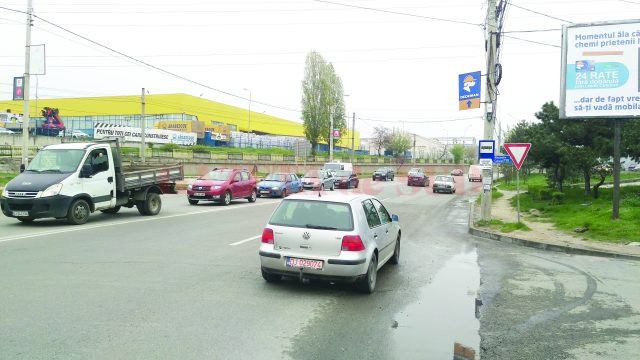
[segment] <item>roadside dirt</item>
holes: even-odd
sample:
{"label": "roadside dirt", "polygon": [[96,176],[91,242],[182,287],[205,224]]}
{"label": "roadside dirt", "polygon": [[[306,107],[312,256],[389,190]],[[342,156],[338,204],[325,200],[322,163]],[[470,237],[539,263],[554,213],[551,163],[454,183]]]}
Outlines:
{"label": "roadside dirt", "polygon": [[[531,228],[531,231],[516,230],[509,233],[501,233],[503,234],[523,239],[551,244],[569,246],[623,254],[635,255],[640,256],[640,246],[613,244],[595,241],[571,234],[555,228],[553,224],[545,222],[543,217],[535,217],[528,213],[524,213],[521,217],[521,221]],[[512,223],[517,222],[517,211],[510,205],[510,199],[516,195],[516,191],[510,191],[500,190],[504,195],[492,203],[492,218]],[[498,229],[492,229],[494,230],[500,233]]]}

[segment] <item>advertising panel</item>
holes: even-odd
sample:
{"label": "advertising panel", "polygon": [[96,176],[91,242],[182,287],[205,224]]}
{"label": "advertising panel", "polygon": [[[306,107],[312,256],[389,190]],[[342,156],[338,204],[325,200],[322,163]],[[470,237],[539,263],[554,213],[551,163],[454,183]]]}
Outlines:
{"label": "advertising panel", "polygon": [[[197,140],[197,135],[194,133],[186,133],[168,130],[156,129],[145,129],[145,142],[162,144],[195,145]],[[124,138],[124,141],[137,142],[141,142],[141,129],[139,128],[125,127],[111,124],[97,123],[94,127],[94,138],[98,139],[115,137]]]}
{"label": "advertising panel", "polygon": [[560,103],[560,118],[640,118],[640,20],[567,25],[563,27],[562,68]]}

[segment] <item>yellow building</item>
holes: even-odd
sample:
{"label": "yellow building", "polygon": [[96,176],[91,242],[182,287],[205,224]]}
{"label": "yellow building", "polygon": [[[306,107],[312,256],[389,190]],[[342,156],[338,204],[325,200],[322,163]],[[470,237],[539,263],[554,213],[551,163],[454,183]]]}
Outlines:
{"label": "yellow building", "polygon": [[[58,108],[61,116],[68,128],[79,129],[89,126],[93,128],[92,124],[86,122],[115,122],[122,125],[139,126],[139,116],[141,109],[141,100],[139,96],[120,96],[44,99],[38,99],[38,109],[35,108],[35,100],[30,100],[30,117],[40,116],[40,110],[44,107]],[[207,128],[221,123],[230,125],[239,131],[248,132],[249,112],[245,109],[185,94],[160,94],[158,95],[147,95],[145,99],[146,103],[145,112],[148,116],[146,126],[153,127],[156,121],[198,120],[203,122]],[[304,137],[303,124],[256,112],[251,112],[251,131],[257,133]],[[10,109],[14,113],[22,113],[23,101],[0,101],[0,110]],[[346,131],[342,135],[340,146],[351,147],[351,135]],[[356,130],[355,137],[355,147],[359,148],[359,135]]]}

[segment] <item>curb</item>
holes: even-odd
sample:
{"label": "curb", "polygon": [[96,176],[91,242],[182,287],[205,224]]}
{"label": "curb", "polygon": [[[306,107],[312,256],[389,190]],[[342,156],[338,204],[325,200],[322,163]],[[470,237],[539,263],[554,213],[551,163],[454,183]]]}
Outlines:
{"label": "curb", "polygon": [[486,239],[508,243],[521,246],[533,248],[541,250],[559,252],[568,254],[592,256],[631,260],[640,261],[640,256],[631,255],[583,248],[564,245],[551,244],[543,242],[528,240],[478,229],[473,226],[473,204],[471,204],[471,212],[468,227],[468,233],[474,236],[481,237]]}

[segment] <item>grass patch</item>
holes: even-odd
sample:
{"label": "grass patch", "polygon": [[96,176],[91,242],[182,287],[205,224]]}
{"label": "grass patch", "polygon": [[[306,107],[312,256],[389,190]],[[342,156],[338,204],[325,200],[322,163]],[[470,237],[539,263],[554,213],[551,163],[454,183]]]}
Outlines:
{"label": "grass patch", "polygon": [[[528,176],[520,176],[520,188],[521,192],[527,190],[529,185],[538,186],[547,186],[547,179],[545,174],[540,174],[536,173]],[[504,178],[498,179],[495,183],[501,190],[516,191],[517,189],[517,183],[514,175],[514,179],[508,180]]]}
{"label": "grass patch", "polygon": [[492,191],[492,195],[491,193],[492,200],[495,200],[503,196],[504,194],[496,189],[497,188],[493,188]]}
{"label": "grass patch", "polygon": [[17,173],[0,173],[0,186],[4,187],[9,181],[18,175]]}
{"label": "grass patch", "polygon": [[[640,181],[640,172],[621,171],[620,178],[622,180],[636,180]],[[608,175],[605,179],[606,184],[607,183],[613,183],[613,175]],[[593,178],[592,179],[592,185],[598,182],[599,181],[599,177],[597,176]]]}
{"label": "grass patch", "polygon": [[[536,209],[544,213],[544,217],[558,228],[570,233],[574,233],[574,229],[584,227],[589,228],[586,232],[579,234],[589,239],[624,244],[628,242],[640,240],[640,186],[621,186],[620,220],[611,220],[612,212],[612,189],[600,189],[601,194],[599,199],[584,195],[584,191],[579,187],[567,187],[561,202],[555,202],[551,199],[534,199],[530,193],[521,193],[520,201],[522,213],[527,212],[531,209]],[[515,208],[516,202],[515,197],[510,201]]]}
{"label": "grass patch", "polygon": [[498,229],[504,233],[508,233],[517,230],[530,231],[531,229],[525,224],[521,222],[511,223],[504,222],[500,220],[494,219],[489,221],[484,220],[480,220],[476,222],[476,226],[486,227],[490,227],[494,229]]}

